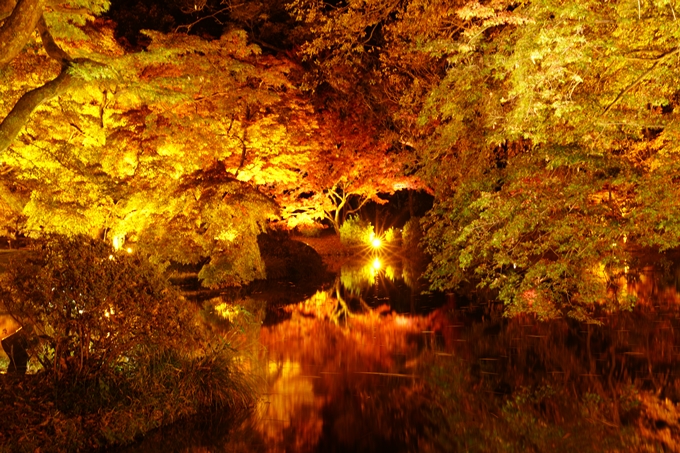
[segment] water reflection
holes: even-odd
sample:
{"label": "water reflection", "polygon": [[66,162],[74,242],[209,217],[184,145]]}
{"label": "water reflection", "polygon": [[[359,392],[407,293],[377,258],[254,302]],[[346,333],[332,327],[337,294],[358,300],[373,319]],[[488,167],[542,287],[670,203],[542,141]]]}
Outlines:
{"label": "water reflection", "polygon": [[436,299],[420,297],[417,278],[407,282],[408,264],[399,257],[381,257],[379,267],[372,258],[344,267],[334,285],[299,303],[284,308],[288,316],[278,324],[261,327],[260,338],[267,351],[263,359],[268,365],[268,391],[254,414],[208,447],[170,451],[368,452],[461,451],[680,451],[680,340],[680,311],[677,267],[670,267],[666,273],[648,270],[628,279],[617,288],[639,298],[635,310],[599,319],[603,324],[559,320],[540,323],[528,316],[506,319],[498,305],[464,305],[451,298],[433,310]]}
{"label": "water reflection", "polygon": [[[350,311],[334,291],[327,291],[288,309],[292,311],[291,318],[275,326],[263,328],[261,339],[268,349],[271,366],[270,382],[272,390],[262,416],[262,426],[273,451],[413,451],[417,446],[418,432],[423,432],[429,422],[422,417],[427,400],[417,358],[428,341],[428,333],[423,334],[423,326],[430,325],[426,319],[411,319],[390,311],[388,305],[357,312]],[[404,394],[418,397],[405,399]],[[343,313],[342,320],[337,315],[338,311]]]}

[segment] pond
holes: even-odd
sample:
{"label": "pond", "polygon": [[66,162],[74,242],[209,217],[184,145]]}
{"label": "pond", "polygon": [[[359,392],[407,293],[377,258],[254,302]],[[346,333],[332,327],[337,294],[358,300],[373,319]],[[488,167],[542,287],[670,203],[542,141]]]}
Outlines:
{"label": "pond", "polygon": [[640,298],[635,310],[596,320],[602,324],[560,320],[541,323],[530,317],[502,318],[502,308],[493,303],[474,305],[453,296],[421,295],[420,266],[400,256],[369,255],[343,266],[334,283],[300,302],[281,306],[275,319],[263,325],[260,332],[268,392],[253,414],[225,415],[180,424],[154,434],[125,452],[201,452],[205,451],[318,452],[505,451],[679,451],[680,345],[679,267],[675,264],[655,268],[641,261],[635,278],[628,278],[624,289]]}

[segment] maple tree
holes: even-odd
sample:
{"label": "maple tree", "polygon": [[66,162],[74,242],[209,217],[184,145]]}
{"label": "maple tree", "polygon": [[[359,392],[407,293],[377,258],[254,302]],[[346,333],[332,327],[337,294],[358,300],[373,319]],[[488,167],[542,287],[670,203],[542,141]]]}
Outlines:
{"label": "maple tree", "polygon": [[[205,284],[240,284],[265,276],[255,237],[263,230],[267,215],[276,213],[276,208],[247,183],[258,160],[248,158],[249,147],[267,131],[264,124],[251,127],[265,116],[258,112],[276,100],[275,89],[286,82],[279,67],[260,73],[258,88],[247,89],[259,68],[244,61],[259,51],[247,45],[242,32],[227,33],[219,40],[210,42],[193,37],[152,35],[153,42],[145,53],[126,54],[112,38],[111,29],[97,28],[96,33],[79,41],[67,40],[61,55],[86,54],[73,60],[65,56],[60,67],[39,49],[28,50],[11,61],[3,75],[9,83],[2,99],[11,102],[2,124],[5,173],[5,202],[24,218],[23,232],[33,235],[55,232],[72,236],[78,234],[105,237],[121,248],[127,237],[137,243],[136,251],[148,253],[156,261],[172,260],[194,264],[211,257],[201,274]],[[58,73],[57,78],[26,91],[27,73],[18,73],[16,67],[35,75],[36,67]],[[60,79],[70,81],[54,91],[49,86]],[[36,111],[37,105],[61,93],[60,97]],[[40,102],[31,101],[36,92]]]}
{"label": "maple tree", "polygon": [[423,181],[415,175],[408,173],[410,155],[400,150],[387,140],[379,136],[379,126],[365,122],[365,113],[357,105],[340,108],[329,108],[319,113],[319,122],[324,128],[319,130],[318,145],[320,149],[309,156],[309,160],[303,168],[304,172],[297,187],[292,187],[278,199],[282,209],[282,216],[290,226],[327,220],[337,234],[349,215],[358,213],[369,201],[380,205],[389,202],[384,197],[400,190],[413,190],[425,188]]}
{"label": "maple tree", "polygon": [[[336,229],[347,214],[371,200],[383,203],[377,194],[401,189],[415,183],[400,174],[404,159],[390,154],[388,146],[378,141],[363,142],[364,131],[351,130],[356,137],[342,137],[340,120],[333,120],[333,128],[292,81],[291,72],[300,70],[291,60],[263,55],[259,46],[250,44],[247,33],[234,29],[209,40],[181,33],[143,32],[147,43],[144,52],[129,52],[115,40],[111,24],[95,17],[108,7],[108,3],[50,5],[31,1],[17,4],[2,29],[22,26],[32,31],[34,24],[19,20],[27,15],[19,6],[30,3],[44,15],[37,23],[42,37],[12,33],[17,51],[7,58],[2,70],[3,83],[0,147],[3,153],[3,199],[6,232],[18,231],[35,236],[50,233],[93,235],[146,254],[158,262],[205,263],[200,275],[205,285],[242,284],[266,275],[255,238],[274,220],[288,228],[329,217]],[[347,209],[353,198],[360,204]]]}
{"label": "maple tree", "polygon": [[345,1],[333,7],[310,0],[293,1],[294,14],[310,26],[313,34],[302,49],[314,69],[312,83],[327,84],[348,95],[358,85],[356,97],[391,115],[384,125],[412,152],[412,164],[434,190],[435,204],[425,220],[425,240],[433,260],[427,274],[436,289],[453,289],[467,282],[495,290],[510,314],[532,312],[543,318],[567,315],[580,319],[590,319],[596,307],[629,308],[632,300],[617,297],[615,280],[631,260],[631,244],[663,251],[680,246],[675,185],[678,173],[677,144],[678,62],[676,12],[671,2],[589,2],[437,1]]}
{"label": "maple tree", "polygon": [[545,2],[529,3],[509,9],[503,2],[488,7],[473,3],[454,12],[466,26],[458,37],[430,41],[429,50],[446,56],[449,66],[447,74],[429,96],[422,120],[434,125],[436,131],[423,143],[421,154],[440,195],[428,219],[427,242],[435,258],[429,274],[437,288],[446,288],[472,278],[498,291],[510,314],[533,311],[543,318],[565,315],[587,320],[601,304],[613,309],[630,307],[631,300],[617,297],[615,278],[631,261],[630,243],[665,250],[678,246],[677,201],[673,182],[677,176],[677,58],[677,28],[672,26],[675,13],[671,4],[658,2],[640,6],[623,2]]}

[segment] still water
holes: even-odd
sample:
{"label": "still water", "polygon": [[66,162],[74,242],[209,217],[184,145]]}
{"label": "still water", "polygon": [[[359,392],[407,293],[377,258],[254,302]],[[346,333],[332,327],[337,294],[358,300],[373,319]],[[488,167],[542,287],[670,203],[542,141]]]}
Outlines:
{"label": "still water", "polygon": [[334,283],[298,303],[281,306],[275,321],[264,324],[259,333],[264,350],[261,362],[268,390],[253,414],[221,415],[181,424],[155,434],[126,452],[395,452],[440,451],[680,451],[680,323],[679,266],[667,264],[663,270],[642,264],[636,277],[627,282],[626,290],[639,297],[635,311],[599,318],[600,324],[562,320],[539,322],[529,316],[506,320],[496,304],[471,305],[454,296],[421,296],[422,283],[418,281],[418,266],[399,256],[377,258],[368,255],[361,260],[345,264]]}

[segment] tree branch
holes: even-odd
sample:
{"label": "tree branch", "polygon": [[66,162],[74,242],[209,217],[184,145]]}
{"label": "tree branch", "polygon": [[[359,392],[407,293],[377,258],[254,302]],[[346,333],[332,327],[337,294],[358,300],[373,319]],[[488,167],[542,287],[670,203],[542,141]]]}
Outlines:
{"label": "tree branch", "polygon": [[607,114],[608,112],[622,97],[636,86],[647,76],[666,58],[679,52],[680,52],[680,47],[675,49],[667,52],[650,61],[655,61],[653,65],[644,72],[634,81],[630,85],[620,92],[617,96],[604,110],[603,115]]}
{"label": "tree branch", "polygon": [[10,112],[0,124],[0,155],[6,151],[28,121],[33,111],[39,106],[45,102],[65,92],[81,80],[69,74],[68,66],[65,66],[57,78],[39,87],[25,93],[18,101]]}
{"label": "tree branch", "polygon": [[16,5],[16,1],[14,0],[0,0],[0,22],[6,19],[6,18],[10,16],[13,10]]}
{"label": "tree branch", "polygon": [[186,25],[181,25],[177,27],[174,32],[178,34],[181,30],[185,30],[186,33],[189,33],[194,26],[206,19],[211,18],[215,19],[220,25],[222,22],[218,20],[216,16],[222,13],[231,9],[231,7],[229,6],[219,10],[214,13],[200,18],[194,22],[190,24]]}
{"label": "tree branch", "polygon": [[45,51],[52,58],[59,62],[63,67],[71,60],[70,56],[62,49],[57,45],[48,29],[43,16],[41,15],[37,25]]}
{"label": "tree branch", "polygon": [[[3,66],[13,60],[24,47],[35,29],[42,14],[43,8],[45,4],[45,0],[18,0],[18,1],[11,14],[4,22],[0,28],[0,66]],[[8,0],[1,0],[4,6]]]}
{"label": "tree branch", "polygon": [[240,141],[242,149],[242,152],[238,168],[236,170],[234,176],[237,177],[239,172],[243,167],[245,163],[247,152],[247,147],[245,142],[247,138],[247,129],[244,129],[243,136],[243,138],[238,137],[238,135],[234,136]]}
{"label": "tree branch", "polygon": [[363,197],[358,207],[353,209],[348,209],[346,212],[347,216],[348,215],[358,212],[369,200],[370,202],[370,198],[366,197]]}

